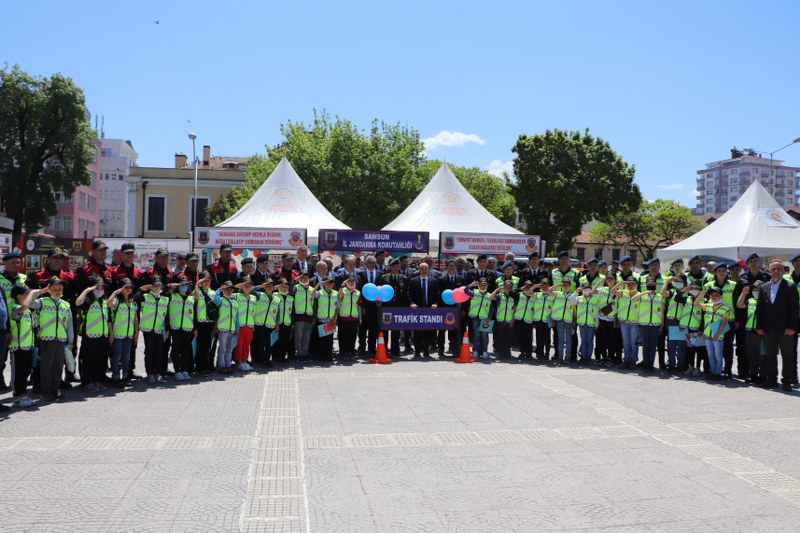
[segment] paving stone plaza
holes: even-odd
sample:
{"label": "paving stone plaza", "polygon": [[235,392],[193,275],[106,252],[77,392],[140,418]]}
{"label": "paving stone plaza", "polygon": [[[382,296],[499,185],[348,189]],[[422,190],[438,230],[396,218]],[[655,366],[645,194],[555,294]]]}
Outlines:
{"label": "paving stone plaza", "polygon": [[386,367],[361,363],[295,367],[153,387],[139,381],[132,389],[88,396],[76,390],[67,392],[70,401],[14,410],[0,417],[0,530],[37,532],[214,531],[292,532],[457,531],[797,531],[800,527],[800,415],[796,395],[748,387],[738,382],[707,383],[701,380],[598,368],[559,367],[511,362],[465,365],[436,360],[402,360]]}

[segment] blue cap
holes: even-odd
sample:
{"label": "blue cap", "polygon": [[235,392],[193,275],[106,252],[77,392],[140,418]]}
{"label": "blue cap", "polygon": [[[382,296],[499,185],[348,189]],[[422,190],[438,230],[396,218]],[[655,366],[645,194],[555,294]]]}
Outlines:
{"label": "blue cap", "polygon": [[558,260],[559,259],[562,257],[569,257],[569,252],[567,251],[560,251],[557,256]]}
{"label": "blue cap", "polygon": [[648,263],[648,264],[659,263],[660,265],[660,259],[658,257],[653,257]]}
{"label": "blue cap", "polygon": [[715,272],[720,269],[723,268],[727,269],[728,267],[728,263],[722,262],[716,265],[713,270]]}
{"label": "blue cap", "polygon": [[796,253],[798,254],[794,254],[790,259],[789,258],[790,262],[794,262],[796,260],[800,259],[800,253]]}
{"label": "blue cap", "polygon": [[626,262],[632,262],[632,257],[629,255],[625,255],[627,256],[624,256],[619,260],[620,264]]}
{"label": "blue cap", "polygon": [[3,261],[7,261],[11,259],[20,258],[22,257],[20,253],[15,251],[13,251],[8,253],[3,256]]}
{"label": "blue cap", "polygon": [[651,261],[643,261],[642,264],[642,266],[647,267],[650,265]]}
{"label": "blue cap", "polygon": [[741,266],[738,261],[735,261],[728,263],[727,266],[728,269],[737,268],[741,269]]}
{"label": "blue cap", "polygon": [[670,265],[680,264],[683,265],[684,263],[683,259],[682,258],[678,258],[678,259],[673,260]]}
{"label": "blue cap", "polygon": [[584,263],[587,264],[598,263],[598,261],[595,257],[589,259]]}
{"label": "blue cap", "polygon": [[607,264],[608,264],[606,260],[601,260],[598,262],[598,266],[607,266]]}
{"label": "blue cap", "polygon": [[753,259],[760,259],[760,256],[756,253],[751,253],[746,257],[745,262],[746,263]]}
{"label": "blue cap", "polygon": [[503,270],[508,267],[515,267],[514,262],[510,261],[505,261],[507,262],[504,262],[501,268],[501,270]]}
{"label": "blue cap", "polygon": [[702,261],[701,257],[698,255],[694,255],[689,259],[689,263],[690,263],[696,260],[701,261]]}

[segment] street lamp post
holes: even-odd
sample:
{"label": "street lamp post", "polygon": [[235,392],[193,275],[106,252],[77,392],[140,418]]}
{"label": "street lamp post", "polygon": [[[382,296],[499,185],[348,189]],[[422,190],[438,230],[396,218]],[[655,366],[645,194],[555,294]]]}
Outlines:
{"label": "street lamp post", "polygon": [[791,142],[771,152],[768,152],[770,156],[770,178],[774,179],[775,175],[774,162],[774,154],[797,143],[800,143],[800,136]]}
{"label": "street lamp post", "polygon": [[195,141],[197,137],[195,133],[191,132],[187,136],[192,142],[192,149],[194,165],[194,180],[192,206],[192,230],[191,234],[192,240],[191,246],[193,252],[194,250],[194,245],[197,222],[197,195],[198,173],[198,161],[196,157],[195,145]]}

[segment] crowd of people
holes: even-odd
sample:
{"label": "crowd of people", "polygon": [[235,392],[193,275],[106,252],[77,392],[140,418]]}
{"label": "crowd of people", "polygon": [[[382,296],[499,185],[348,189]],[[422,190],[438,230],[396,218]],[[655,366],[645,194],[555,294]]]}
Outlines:
{"label": "crowd of people", "polygon": [[[12,391],[13,405],[26,408],[39,401],[59,401],[76,382],[88,393],[98,393],[111,386],[123,389],[139,378],[156,387],[167,378],[184,381],[214,374],[223,375],[292,362],[345,360],[374,355],[380,332],[380,307],[453,308],[460,319],[458,328],[438,331],[387,330],[386,346],[394,358],[404,352],[416,358],[458,356],[463,334],[469,335],[473,358],[487,363],[493,360],[511,359],[514,347],[521,361],[604,366],[646,372],[662,371],[715,380],[732,379],[734,358],[738,379],[767,388],[778,386],[779,353],[782,388],[789,392],[797,381],[797,333],[800,316],[800,253],[791,258],[791,273],[778,261],[763,266],[757,253],[731,263],[705,263],[699,256],[662,265],[657,258],[645,263],[645,272],[634,272],[631,256],[610,263],[592,258],[575,269],[567,252],[558,253],[557,263],[547,268],[536,252],[520,263],[509,253],[499,265],[496,258],[481,255],[473,262],[461,257],[435,263],[430,256],[413,261],[407,256],[393,258],[381,251],[362,256],[345,254],[336,268],[331,257],[321,259],[302,245],[295,254],[284,253],[279,268],[270,268],[268,255],[243,258],[237,268],[230,245],[219,246],[219,259],[202,269],[197,253],[178,253],[176,266],[170,269],[168,249],[158,249],[153,267],[143,271],[134,264],[135,244],[124,243],[107,264],[108,246],[95,239],[87,263],[71,272],[69,252],[54,247],[42,269],[28,276],[21,272],[22,256],[17,251],[4,255],[0,280],[0,392]],[[395,294],[388,302],[369,301],[360,293],[366,284],[391,285]],[[462,287],[470,300],[456,305],[445,294]],[[144,342],[144,375],[136,372],[136,346]],[[6,384],[4,370],[11,359],[11,385]]]}

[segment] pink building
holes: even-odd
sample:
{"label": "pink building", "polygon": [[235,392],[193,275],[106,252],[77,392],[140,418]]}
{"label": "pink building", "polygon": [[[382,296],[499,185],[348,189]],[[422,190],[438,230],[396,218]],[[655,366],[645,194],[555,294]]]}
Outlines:
{"label": "pink building", "polygon": [[101,141],[95,138],[94,142],[96,150],[95,160],[89,167],[91,178],[91,185],[79,186],[71,196],[60,192],[54,193],[57,206],[57,215],[51,218],[49,225],[41,230],[57,237],[72,238],[90,238],[99,235],[99,180],[101,173]]}

